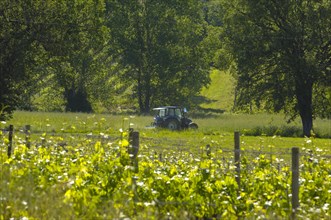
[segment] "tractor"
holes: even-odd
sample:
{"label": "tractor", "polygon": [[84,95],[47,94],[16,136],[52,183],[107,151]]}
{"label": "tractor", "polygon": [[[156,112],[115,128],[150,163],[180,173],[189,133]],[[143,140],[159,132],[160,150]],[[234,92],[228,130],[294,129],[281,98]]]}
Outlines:
{"label": "tractor", "polygon": [[154,127],[167,128],[170,130],[192,129],[197,129],[198,125],[188,118],[186,116],[187,111],[186,108],[182,108],[178,106],[166,106],[162,107],[155,108],[152,110],[156,111],[156,116],[154,117],[154,121],[152,124]]}

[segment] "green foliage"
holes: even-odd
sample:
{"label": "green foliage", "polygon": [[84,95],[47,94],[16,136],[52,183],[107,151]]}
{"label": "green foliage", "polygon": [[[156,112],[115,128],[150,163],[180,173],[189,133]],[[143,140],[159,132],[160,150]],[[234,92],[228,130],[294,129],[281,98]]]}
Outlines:
{"label": "green foliage", "polygon": [[[235,179],[235,167],[233,163],[233,157],[225,152],[212,150],[210,157],[191,152],[162,149],[162,158],[148,150],[153,147],[141,142],[139,157],[139,171],[135,173],[130,164],[126,146],[126,130],[122,130],[122,138],[118,141],[102,141],[86,138],[79,138],[64,148],[57,145],[60,138],[55,136],[48,138],[48,145],[44,147],[33,144],[31,149],[27,148],[20,137],[15,137],[14,151],[11,158],[7,158],[6,147],[8,141],[5,134],[0,133],[0,157],[1,169],[0,190],[1,194],[0,207],[0,217],[4,219],[15,218],[48,219],[59,218],[63,219],[124,218],[162,219],[167,218],[224,218],[228,219],[241,218],[288,218],[292,215],[290,187],[291,176],[289,160],[273,155],[260,154],[251,159],[247,154],[259,145],[256,138],[250,147],[243,143],[243,154],[241,162],[241,188],[239,188]],[[331,163],[325,156],[331,151],[320,149],[314,139],[299,139],[304,145],[302,152],[300,174],[300,208],[297,213],[297,218],[330,218],[331,186]],[[132,123],[126,118],[122,127],[127,127],[126,123]],[[166,139],[173,132],[164,133]]]}
{"label": "green foliage", "polygon": [[190,104],[190,98],[197,94],[201,87],[208,84],[209,80],[208,71],[207,46],[204,41],[206,34],[206,25],[203,20],[201,8],[202,8],[201,2],[193,1],[160,1],[162,2],[146,1],[123,2],[115,1],[107,1],[107,13],[108,19],[107,24],[111,31],[112,52],[117,55],[118,59],[116,59],[122,66],[125,72],[120,76],[122,81],[125,81],[129,85],[133,85],[132,91],[136,99],[139,106],[140,112],[149,112],[151,107],[159,105]]}
{"label": "green foliage", "polygon": [[[198,1],[142,2],[137,0],[132,2],[76,0],[70,2],[49,0],[43,2],[1,1],[0,25],[1,29],[1,57],[0,66],[2,74],[0,103],[7,106],[5,112],[11,113],[13,109],[38,110],[93,111],[108,111],[123,107],[134,109],[138,107],[141,112],[148,112],[153,105],[178,104],[190,105],[194,96],[198,93],[201,88],[209,83],[209,67],[214,59],[213,54],[219,39],[211,37],[217,35],[218,30],[207,26],[202,9],[205,3]],[[57,100],[50,104],[44,94]],[[53,90],[61,91],[54,95]],[[207,32],[214,33],[209,36]]]}
{"label": "green foliage", "polygon": [[252,129],[245,129],[243,130],[243,134],[247,135],[258,136],[264,135],[271,136],[278,135],[284,137],[301,137],[303,136],[302,131],[300,127],[292,126],[284,126],[280,127],[274,126],[261,126],[263,127],[258,126]]}
{"label": "green foliage", "polygon": [[[42,3],[38,1],[31,2],[21,1],[9,1],[5,0],[0,2],[0,25],[1,29],[0,38],[1,57],[0,64],[1,74],[0,86],[1,90],[0,103],[7,106],[5,112],[11,113],[14,108],[29,110],[37,109],[42,110],[59,110],[63,106],[42,108],[38,105],[42,99],[38,100],[36,105],[34,98],[40,98],[40,93],[53,90],[62,91],[62,97],[65,101],[66,110],[92,111],[88,98],[87,91],[93,87],[88,79],[96,76],[96,72],[104,70],[109,64],[104,59],[104,46],[108,29],[103,24],[104,1],[77,0],[68,2],[48,0]],[[53,92],[49,92],[50,97],[55,94]],[[46,101],[41,104],[48,105]]]}
{"label": "green foliage", "polygon": [[329,3],[325,1],[320,2],[302,1],[240,1],[222,2],[222,6],[228,9],[223,17],[227,32],[226,36],[236,63],[238,75],[237,93],[238,91],[237,104],[244,107],[254,105],[278,112],[282,110],[292,118],[299,115],[302,121],[303,133],[308,136],[313,128],[313,116],[326,116],[330,114],[329,110],[330,101],[327,97],[330,84],[330,52],[331,20],[330,13],[331,7]]}
{"label": "green foliage", "polygon": [[65,102],[63,96],[63,89],[58,88],[46,87],[41,90],[37,95],[31,96],[34,98],[30,101],[33,103],[29,106],[30,110],[33,106],[33,110],[47,112],[52,112],[56,111],[61,112],[65,110]]}
{"label": "green foliage", "polygon": [[[239,104],[245,108],[255,105],[274,111],[284,111],[290,119],[298,113],[304,119],[305,131],[310,130],[311,116],[330,117],[330,12],[329,2],[292,1],[288,2],[246,1],[197,0],[181,1],[149,1],[83,0],[61,1],[50,0],[33,2],[4,0],[0,2],[0,94],[1,120],[15,109],[53,111],[119,112],[126,108],[132,111],[148,112],[151,107],[159,105],[176,104],[195,107],[200,90],[210,83],[210,75],[214,80],[218,71],[214,70],[210,71],[210,67],[228,69],[230,74],[238,71],[239,75],[234,75],[234,79],[228,81],[229,74],[221,79],[228,87],[222,85],[223,91],[216,91],[214,83],[209,90],[203,89],[201,94],[216,100],[214,94],[221,93],[221,102],[205,103],[201,107],[231,110],[232,103],[231,99],[236,99],[235,105]],[[231,90],[234,85],[238,85],[234,95]],[[303,112],[304,106],[310,106],[307,111]],[[308,103],[300,103],[303,99]]]}

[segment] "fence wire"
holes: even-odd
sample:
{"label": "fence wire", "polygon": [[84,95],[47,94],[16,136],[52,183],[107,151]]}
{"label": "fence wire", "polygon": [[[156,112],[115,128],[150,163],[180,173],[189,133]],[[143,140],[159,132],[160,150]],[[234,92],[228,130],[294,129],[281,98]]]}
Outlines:
{"label": "fence wire", "polygon": [[[79,141],[83,142],[87,140],[93,140],[88,144],[93,145],[99,140],[102,144],[112,143],[117,144],[121,139],[121,135],[116,135],[112,136],[101,133],[100,134],[86,133],[59,133],[51,132],[43,136],[43,132],[29,132],[29,138],[36,136],[31,142],[32,146],[40,147],[44,144],[49,147],[56,146],[73,146]],[[193,155],[200,155],[206,154],[206,146],[201,146],[201,144],[192,145],[192,143],[186,143],[184,139],[183,140],[179,139],[175,140],[167,137],[156,138],[152,137],[140,137],[140,142],[143,146],[146,141],[150,144],[148,151],[153,150],[161,153],[165,151],[176,151],[180,153],[186,152]],[[261,155],[287,156],[291,156],[291,149],[281,149],[274,147],[268,149],[270,150],[260,149],[256,150],[252,149],[246,149],[246,147],[240,150],[240,156],[257,157]],[[237,151],[229,146],[224,147],[219,145],[215,145],[210,147],[210,152],[217,160],[220,155],[223,156],[226,154],[233,155]],[[23,127],[22,129],[14,130],[14,134],[13,145],[22,144],[26,144],[27,140],[26,138],[27,134]],[[311,152],[300,152],[300,156],[310,157],[315,156],[327,159],[331,158],[331,155],[317,154],[311,150]],[[2,129],[2,136],[8,136],[9,130],[7,129]],[[140,152],[145,152],[144,148],[140,148]],[[195,148],[195,151],[191,150]]]}
{"label": "fence wire", "polygon": [[[230,173],[235,176],[242,171],[249,172],[255,168],[254,160],[258,160],[262,158],[269,160],[274,168],[280,173],[283,167],[290,167],[292,153],[291,149],[285,148],[283,149],[269,148],[269,150],[260,149],[256,150],[252,149],[234,149],[234,147],[227,146],[225,147],[217,145],[211,146],[210,145],[202,146],[198,142],[195,147],[182,140],[175,140],[167,138],[140,137],[140,146],[138,158],[142,160],[146,159],[154,161],[159,161],[165,163],[172,163],[173,161],[184,160],[191,157],[191,161],[196,162],[197,167],[202,160],[211,160],[215,163],[223,163],[222,167],[218,168],[217,172],[224,173]],[[84,142],[87,147],[85,154],[93,153],[93,147],[99,140],[105,148],[110,143],[114,143],[108,147],[116,146],[121,139],[120,135],[114,136],[99,134],[79,134],[51,133],[46,136],[34,138],[30,145],[35,148],[42,147],[47,147],[62,148],[66,150],[67,146],[77,146],[77,142]],[[306,160],[313,163],[317,159],[322,159],[327,160],[331,158],[331,155],[325,154],[311,150],[299,152],[300,160]],[[175,201],[162,201],[154,200],[149,203],[153,206],[199,206],[204,205],[193,201],[189,202]],[[26,138],[27,133],[23,130],[15,131],[13,142],[13,148],[20,144],[26,144],[28,140]],[[239,153],[240,157],[239,163],[241,169],[233,169],[236,165],[235,157],[235,153]],[[210,207],[216,207],[220,204],[213,202],[205,202]],[[300,167],[300,172],[314,172],[311,170],[307,170],[303,167]],[[29,132],[28,136],[40,136],[41,133],[33,133]],[[1,135],[8,135],[9,131],[3,130]],[[144,146],[144,142],[149,142],[149,147]],[[164,148],[164,144],[169,146],[172,148]],[[250,161],[243,164],[243,160]],[[88,140],[93,140],[88,142]]]}

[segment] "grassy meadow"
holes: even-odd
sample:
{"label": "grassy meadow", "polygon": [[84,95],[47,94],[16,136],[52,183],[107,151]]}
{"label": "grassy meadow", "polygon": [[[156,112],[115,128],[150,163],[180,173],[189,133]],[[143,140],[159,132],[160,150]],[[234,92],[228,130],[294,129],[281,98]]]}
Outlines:
{"label": "grassy meadow", "polygon": [[210,72],[211,83],[210,84],[207,88],[203,88],[200,94],[208,100],[200,105],[202,108],[221,109],[227,112],[231,111],[233,106],[234,98],[235,81],[232,75],[229,73],[221,71],[215,69]]}
{"label": "grassy meadow", "polygon": [[[131,127],[137,130],[146,130],[153,120],[153,116],[141,116],[98,114],[74,113],[58,113],[36,112],[32,112],[16,111],[12,119],[6,122],[7,126],[12,123],[17,128],[23,127],[29,124],[34,132],[49,132],[53,131],[58,133],[63,132],[80,133],[96,131],[117,131],[124,126],[128,126],[128,123],[131,123]],[[267,134],[268,130],[272,130],[272,128],[285,129],[295,129],[297,132],[301,132],[301,123],[299,118],[288,124],[284,115],[280,114],[269,114],[265,113],[255,114],[236,114],[224,113],[217,116],[200,118],[192,118],[199,126],[199,132],[206,133],[210,132],[223,133],[239,131],[243,134],[254,135],[253,131],[260,129],[260,134],[258,133],[254,136],[262,135],[267,135],[272,136],[275,134]],[[323,119],[316,119],[314,122],[314,132],[322,137],[331,137],[331,120]],[[287,135],[290,136],[300,136],[299,133],[294,133],[294,135]],[[262,131],[264,127],[265,132]]]}
{"label": "grassy meadow", "polygon": [[[264,146],[274,146],[275,139],[280,143],[278,147],[283,147],[287,148],[295,146],[301,146],[305,143],[305,139],[300,137],[301,125],[299,119],[289,124],[286,123],[283,115],[259,114],[252,115],[246,114],[221,114],[217,117],[205,118],[192,118],[199,126],[198,131],[185,131],[173,132],[163,129],[151,129],[149,126],[153,120],[153,116],[131,116],[100,114],[70,113],[57,113],[27,112],[17,111],[11,120],[1,125],[3,129],[10,124],[14,125],[15,129],[22,132],[25,125],[30,125],[32,134],[37,139],[42,134],[50,136],[53,135],[79,135],[83,136],[88,135],[98,136],[101,134],[113,139],[120,137],[120,129],[126,129],[130,127],[141,133],[141,138],[145,137],[145,141],[156,147],[161,145],[166,148],[173,143],[177,146],[187,146],[191,149],[201,147],[212,142],[223,147],[231,148],[233,145],[233,135],[234,131],[239,131],[245,141],[244,143],[253,146],[261,142],[261,139],[268,140],[272,144],[260,144]],[[331,129],[330,120],[325,120],[319,119],[314,121],[317,134],[326,137],[331,137]],[[331,139],[325,138],[317,138],[313,141],[320,143],[323,148],[331,148]],[[282,132],[288,135],[281,135]]]}

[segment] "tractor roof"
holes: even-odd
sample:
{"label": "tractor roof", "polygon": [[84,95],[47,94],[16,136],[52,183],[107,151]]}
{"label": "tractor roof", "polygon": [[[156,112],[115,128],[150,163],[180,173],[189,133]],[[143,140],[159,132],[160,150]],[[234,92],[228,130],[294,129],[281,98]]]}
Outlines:
{"label": "tractor roof", "polygon": [[163,106],[161,107],[153,108],[153,110],[157,110],[166,109],[170,109],[181,108],[178,106]]}

